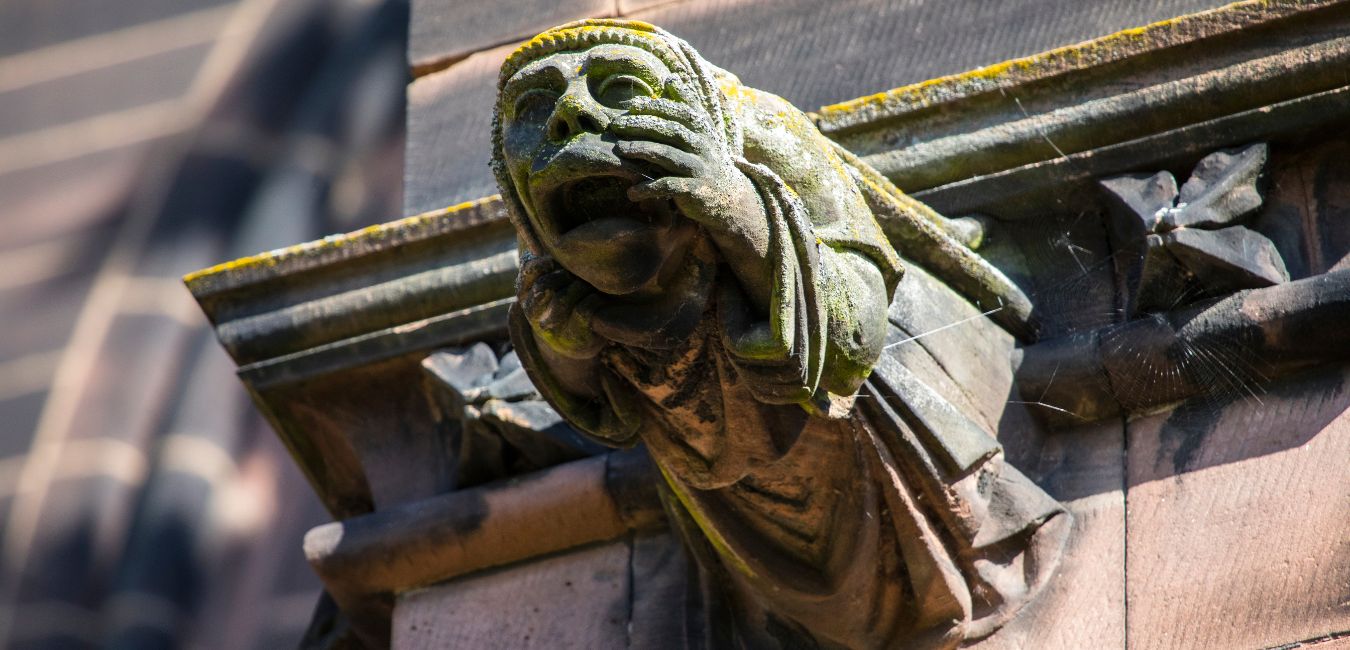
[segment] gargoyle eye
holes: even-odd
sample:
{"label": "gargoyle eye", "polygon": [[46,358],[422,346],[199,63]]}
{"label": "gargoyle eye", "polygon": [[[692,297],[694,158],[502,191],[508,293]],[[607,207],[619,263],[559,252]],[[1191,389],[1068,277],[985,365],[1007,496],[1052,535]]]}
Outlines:
{"label": "gargoyle eye", "polygon": [[519,121],[537,121],[542,123],[550,115],[559,96],[557,92],[542,88],[533,88],[520,93],[514,101],[514,120]]}
{"label": "gargoyle eye", "polygon": [[612,108],[619,108],[624,103],[638,96],[655,97],[656,93],[647,82],[633,75],[620,73],[611,75],[605,78],[598,87],[595,95],[598,102]]}

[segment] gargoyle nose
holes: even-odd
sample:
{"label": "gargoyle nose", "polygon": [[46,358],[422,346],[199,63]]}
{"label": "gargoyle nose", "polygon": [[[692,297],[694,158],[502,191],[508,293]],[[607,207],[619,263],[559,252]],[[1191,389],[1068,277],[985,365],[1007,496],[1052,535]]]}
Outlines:
{"label": "gargoyle nose", "polygon": [[556,143],[563,143],[581,132],[602,133],[608,124],[609,120],[602,107],[586,94],[575,92],[569,92],[559,99],[556,107],[548,122],[548,134],[550,139]]}

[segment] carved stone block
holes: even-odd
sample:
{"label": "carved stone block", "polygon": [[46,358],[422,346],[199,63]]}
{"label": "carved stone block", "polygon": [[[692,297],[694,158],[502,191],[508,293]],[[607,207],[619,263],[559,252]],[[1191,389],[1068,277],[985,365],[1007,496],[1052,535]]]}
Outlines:
{"label": "carved stone block", "polygon": [[[926,264],[957,290],[927,289],[936,303],[964,303],[963,289],[996,320],[1025,335],[1029,302],[1000,272],[972,252],[964,230],[906,197],[875,171],[823,138],[804,115],[777,97],[751,89],[701,58],[687,43],[645,23],[594,19],[550,29],[508,56],[501,69],[493,166],[524,251],[517,303],[510,313],[512,340],[541,394],[577,429],[611,446],[645,444],[662,470],[671,515],[729,612],[710,617],[715,644],[951,647],[992,634],[1033,598],[1053,575],[1072,524],[1064,509],[1004,460],[990,429],[890,354],[888,311],[905,266],[890,243],[899,240],[908,257]],[[958,357],[946,353],[958,380],[968,378]],[[902,299],[896,323],[916,329],[906,310]]]}

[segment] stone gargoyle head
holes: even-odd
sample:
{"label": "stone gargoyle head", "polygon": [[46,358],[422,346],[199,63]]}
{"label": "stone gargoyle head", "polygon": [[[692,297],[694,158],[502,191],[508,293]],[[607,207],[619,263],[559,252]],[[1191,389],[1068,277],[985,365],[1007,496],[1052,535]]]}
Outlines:
{"label": "stone gargoyle head", "polygon": [[[548,31],[513,54],[502,67],[494,137],[496,175],[514,215],[524,249],[532,255],[550,257],[603,293],[626,296],[650,287],[661,277],[680,268],[697,226],[651,183],[669,175],[671,166],[692,172],[694,167],[729,163],[738,135],[734,121],[724,118],[721,94],[709,83],[728,74],[708,64],[682,42],[655,28],[630,21],[590,21]],[[698,160],[679,144],[701,147],[705,160]],[[661,150],[656,143],[678,147]]]}

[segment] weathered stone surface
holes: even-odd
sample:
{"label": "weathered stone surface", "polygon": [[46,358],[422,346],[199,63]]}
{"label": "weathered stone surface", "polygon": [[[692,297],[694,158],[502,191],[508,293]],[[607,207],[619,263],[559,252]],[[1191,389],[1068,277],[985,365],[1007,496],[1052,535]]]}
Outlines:
{"label": "weathered stone surface", "polygon": [[480,342],[470,347],[441,350],[427,357],[421,364],[426,373],[427,392],[435,407],[439,435],[452,461],[450,485],[455,489],[529,473],[590,455],[602,453],[606,450],[575,432],[537,393],[513,351],[500,358],[486,343]]}
{"label": "weathered stone surface", "polygon": [[1164,244],[1172,249],[1173,255],[1197,278],[1198,282],[1220,295],[1241,289],[1269,286],[1288,281],[1289,277],[1282,259],[1269,239],[1242,226],[1231,226],[1211,233],[1188,229],[1175,231],[1163,237]]}
{"label": "weathered stone surface", "polygon": [[1325,369],[1269,386],[1265,393],[1224,403],[1195,399],[1168,413],[1131,422],[1128,432],[1128,562],[1129,636],[1133,648],[1266,648],[1286,645],[1350,628],[1345,592],[1350,576],[1350,473],[1345,470],[1350,451],[1350,376],[1343,367]]}
{"label": "weathered stone surface", "polygon": [[1350,176],[1350,142],[1341,133],[1303,148],[1273,151],[1266,207],[1253,222],[1252,227],[1267,236],[1275,243],[1292,277],[1296,279],[1326,272],[1339,265],[1343,268],[1350,251],[1350,183],[1345,182]]}
{"label": "weathered stone surface", "polygon": [[867,0],[822,3],[809,0],[763,3],[734,0],[688,0],[635,13],[630,17],[660,25],[685,39],[710,60],[725,62],[748,85],[778,94],[798,106],[808,109],[1051,49],[1187,13],[1213,8],[1224,3],[1213,0],[1168,0],[1164,2],[1082,3],[1069,0],[1021,0],[991,5],[974,0],[936,3],[901,3]]}
{"label": "weathered stone surface", "polygon": [[[1218,0],[1170,0],[1158,3],[1081,3],[1068,0],[1027,0],[999,4],[995,12],[975,0],[938,3],[893,3],[870,0],[823,4],[809,0],[763,3],[734,0],[688,0],[625,10],[623,15],[660,25],[687,40],[711,60],[726,63],[748,85],[773,92],[806,110],[895,87],[961,71],[1221,4]],[[487,150],[486,129],[496,71],[506,51],[484,49],[442,72],[416,81],[409,89],[409,133],[404,215],[410,215],[495,193],[482,153]]]}
{"label": "weathered stone surface", "polygon": [[[1340,53],[1336,46],[1310,45],[1312,54],[1291,56],[1270,42],[1238,41],[1241,54],[1219,54],[1213,45],[1190,43],[1196,38],[1300,11],[1298,2],[1244,7],[1224,14],[1168,23],[1136,43],[1126,35],[1075,56],[1065,53],[1071,72],[1095,62],[1134,57],[1175,41],[1194,54],[1103,71],[1126,78],[1105,83],[1070,74],[1056,82],[1054,66],[1028,65],[1025,71],[1045,76],[1021,79],[1021,68],[955,77],[949,83],[899,89],[921,94],[906,111],[913,114],[898,122],[880,119],[896,112],[888,109],[873,117],[874,124],[856,133],[836,133],[867,121],[866,103],[889,106],[890,98],[871,93],[1097,35],[1116,29],[1213,7],[1217,3],[1187,2],[1146,9],[1126,4],[1057,6],[1036,14],[1037,7],[1006,7],[1010,15],[1036,15],[1039,22],[1049,18],[1065,36],[1060,41],[1046,36],[1046,24],[1029,31],[1000,31],[1007,22],[987,20],[988,14],[960,4],[894,5],[857,11],[826,13],[823,5],[680,2],[638,12],[634,17],[663,24],[718,60],[736,60],[738,73],[747,83],[773,91],[806,108],[865,94],[860,105],[823,119],[827,131],[861,154],[883,153],[913,161],[871,159],[907,190],[932,185],[901,168],[948,181],[963,181],[982,172],[1001,173],[1018,163],[1041,161],[1005,181],[988,179],[1000,196],[1065,179],[1130,171],[1142,156],[1164,152],[1201,152],[1260,138],[1287,122],[1305,123],[1325,113],[1326,104],[1282,107],[1278,114],[1257,119],[1261,128],[1233,112],[1288,93],[1292,84],[1315,92],[1334,84],[1329,61]],[[1169,129],[1217,115],[1231,122],[1222,128],[1196,130],[1185,139],[1162,137],[1110,156],[1073,153],[1084,146],[1119,142],[1122,135]],[[457,164],[471,175],[444,177],[439,182],[462,186],[442,189],[442,198],[419,206],[476,198],[471,188],[486,185],[472,157],[438,164],[447,170]],[[978,209],[974,200],[991,192],[952,187],[934,199],[936,207],[960,213]],[[1111,105],[1066,112],[1055,101],[1065,93],[1096,97]],[[1300,43],[1318,29],[1333,35],[1340,28],[1326,20],[1288,27]],[[948,11],[973,21],[953,30],[951,14],[942,30],[923,28],[934,20],[923,12]],[[990,48],[989,56],[968,58],[972,49],[933,46],[929,39],[954,40]],[[433,110],[472,111],[483,103],[473,92]],[[1190,100],[1198,88],[1221,89],[1231,106]],[[923,107],[963,98],[962,119],[951,120],[953,112],[923,111]],[[1270,60],[1253,63],[1236,74],[1213,71],[1234,57]],[[1083,116],[1114,114],[1115,109],[1142,112],[1137,119],[1096,121]],[[1265,75],[1269,91],[1250,92],[1251,80],[1274,69],[1284,72]],[[1066,35],[1084,24],[1101,25],[1100,31]],[[1186,110],[1153,111],[1164,99]],[[1180,71],[1204,76],[1203,83],[1174,77]],[[409,177],[409,192],[432,192]],[[1163,82],[1172,84],[1146,97],[1138,94]],[[895,48],[917,48],[912,56],[895,55]],[[926,69],[950,57],[949,69]],[[1048,39],[1024,48],[1024,39]],[[974,149],[984,152],[977,160],[965,154]],[[1230,86],[1231,77],[1253,78]],[[458,137],[473,137],[471,131],[457,131]],[[984,130],[966,128],[978,120]],[[409,124],[419,119],[414,108]]]}
{"label": "weathered stone surface", "polygon": [[[1016,340],[966,300],[958,298],[935,278],[918,266],[908,265],[889,308],[890,322],[899,328],[897,340],[887,342],[891,349],[906,356],[906,364],[911,363],[907,348],[921,348],[940,368],[940,374],[950,380],[956,391],[941,391],[950,400],[960,400],[983,418],[982,423],[989,431],[996,431],[1012,387],[1012,367],[1008,362]],[[924,363],[917,358],[912,363]]]}
{"label": "weathered stone surface", "polygon": [[1004,269],[1026,289],[1036,305],[1038,343],[1015,351],[1017,395],[1009,398],[1022,404],[1040,421],[1055,426],[1075,427],[1107,414],[1092,410],[1102,402],[1112,403],[1109,383],[1102,368],[1085,362],[1097,347],[1094,330],[1116,324],[1124,315],[1117,307],[1117,285],[1111,262],[1116,253],[1110,249],[1103,215],[1085,206],[1071,203],[1055,207],[1066,212],[1015,224],[1001,222],[992,227],[981,253]]}
{"label": "weathered stone surface", "polygon": [[409,650],[428,648],[588,648],[603,649],[628,647],[628,611],[631,592],[629,570],[632,552],[628,542],[618,541],[469,577],[402,595],[394,609],[392,649]]}
{"label": "weathered stone surface", "polygon": [[1237,149],[1216,152],[1202,158],[1179,191],[1170,171],[1151,175],[1135,174],[1105,179],[1099,182],[1113,219],[1112,229],[1115,266],[1129,292],[1128,315],[1169,311],[1203,299],[1221,296],[1243,289],[1268,286],[1289,281],[1289,274],[1276,246],[1267,236],[1241,225],[1264,204],[1258,181],[1264,174],[1269,148],[1266,143],[1256,143]]}
{"label": "weathered stone surface", "polygon": [[696,586],[689,581],[695,571],[682,544],[672,530],[634,535],[632,542],[632,563],[631,567],[633,598],[629,614],[629,630],[628,647],[634,649],[672,650],[699,647],[699,639],[689,638],[699,630],[689,624],[687,618],[676,613],[694,611],[697,607],[692,597],[696,592]]}
{"label": "weathered stone surface", "polygon": [[492,109],[496,94],[497,73],[503,60],[515,46],[506,46],[476,53],[446,70],[416,79],[408,88],[408,128],[404,184],[404,215],[414,215],[497,193],[496,184],[488,168]]}
{"label": "weathered stone surface", "polygon": [[645,450],[638,449],[570,462],[477,487],[451,491],[408,503],[383,506],[375,512],[315,527],[305,535],[304,554],[361,639],[377,647],[388,644],[390,612],[395,595],[491,569],[503,567],[626,537],[630,532],[661,529],[665,517],[656,493],[653,468]]}
{"label": "weathered stone surface", "polygon": [[[1348,15],[1343,5],[1286,0],[1278,2],[1247,2],[1115,34],[1105,38],[958,75],[884,92],[821,109],[821,127],[921,200],[951,214],[999,210],[1001,216],[1032,216],[1038,207],[1057,200],[1075,185],[1109,175],[1139,171],[1141,165],[1186,164],[1217,149],[1262,140],[1276,140],[1321,125],[1332,125],[1342,113],[1347,88],[1337,72],[1350,52],[1341,38]],[[1220,35],[1243,30],[1265,32],[1263,39],[1223,39]],[[944,108],[960,104],[959,112]]]}
{"label": "weathered stone surface", "polygon": [[475,52],[508,42],[523,40],[551,26],[582,18],[613,15],[616,0],[518,0],[505,4],[488,0],[413,0],[409,39],[409,59],[414,67],[437,66],[440,62],[451,61]]}
{"label": "weathered stone surface", "polygon": [[[381,390],[393,383],[406,381],[415,388],[420,382],[420,355],[404,355],[391,359],[362,365],[341,374],[325,374],[313,379],[262,389],[261,406],[272,421],[280,423],[279,432],[315,488],[335,517],[346,517],[402,502],[433,496],[450,487],[451,461],[439,440],[423,433],[435,429],[425,397],[414,390],[391,393]],[[410,466],[412,458],[421,462]]]}
{"label": "weathered stone surface", "polygon": [[[241,377],[255,392],[256,403],[272,420],[330,511],[346,516],[368,511],[373,505],[429,496],[449,487],[449,462],[439,440],[422,433],[434,427],[427,398],[422,392],[422,360],[431,350],[488,338],[504,328],[505,304],[515,273],[515,246],[499,204],[491,201],[262,254],[190,275],[187,281],[232,357],[242,366]],[[395,385],[408,387],[392,399],[379,389]]]}
{"label": "weathered stone surface", "polygon": [[1169,231],[1179,227],[1191,228],[1217,229],[1241,219],[1260,207],[1263,201],[1257,181],[1265,174],[1265,167],[1268,157],[1268,147],[1264,142],[1238,149],[1216,152],[1205,157],[1198,163],[1191,176],[1180,188],[1176,209],[1167,211],[1159,221]]}
{"label": "weathered stone surface", "polygon": [[1163,313],[1146,315],[1120,324],[1041,343],[1023,350],[1024,361],[1017,372],[1025,400],[1082,421],[1122,414],[1148,414],[1194,396],[1222,397],[1257,393],[1264,382],[1294,374],[1312,366],[1350,360],[1350,348],[1338,324],[1350,319],[1350,273],[1339,270],[1270,287],[1240,291],[1224,298]]}
{"label": "weathered stone surface", "polygon": [[1124,470],[1121,460],[1124,444],[1123,426],[1118,421],[1088,425],[1056,433],[1037,448],[1037,463],[1030,470],[1047,492],[1062,502],[1074,517],[1074,529],[1065,552],[1065,560],[1041,597],[1027,608],[1026,612],[990,638],[970,647],[980,650],[1077,650],[1087,648],[1098,650],[1125,650],[1126,642],[1125,572],[1126,568]]}

